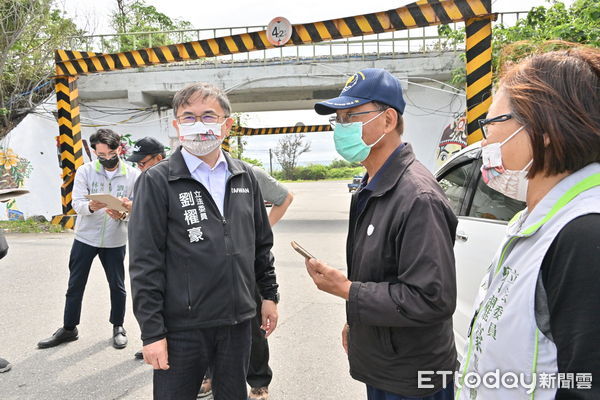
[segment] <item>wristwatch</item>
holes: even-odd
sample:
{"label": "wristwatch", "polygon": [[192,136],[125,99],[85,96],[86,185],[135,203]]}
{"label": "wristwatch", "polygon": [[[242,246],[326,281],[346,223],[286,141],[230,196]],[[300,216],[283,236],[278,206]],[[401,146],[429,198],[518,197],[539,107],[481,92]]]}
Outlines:
{"label": "wristwatch", "polygon": [[268,300],[273,301],[277,305],[280,299],[280,295],[277,291],[276,293],[269,295],[268,295],[265,297],[263,297],[263,300]]}

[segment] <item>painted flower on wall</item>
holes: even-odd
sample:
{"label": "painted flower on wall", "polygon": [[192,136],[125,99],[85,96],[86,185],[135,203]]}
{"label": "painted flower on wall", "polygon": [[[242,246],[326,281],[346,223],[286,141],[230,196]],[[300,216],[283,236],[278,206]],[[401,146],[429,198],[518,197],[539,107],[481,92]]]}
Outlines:
{"label": "painted flower on wall", "polygon": [[133,147],[135,142],[132,138],[132,134],[125,134],[121,136],[122,158],[126,158],[131,155],[132,147]]}
{"label": "painted flower on wall", "polygon": [[14,153],[12,149],[9,148],[4,151],[0,149],[0,166],[1,166],[5,167],[3,168],[9,170],[14,167],[18,165],[19,161],[19,157]]}
{"label": "painted flower on wall", "polygon": [[[0,147],[0,189],[18,188],[23,187],[25,180],[30,177],[32,170],[31,162],[25,158],[19,156],[10,148],[4,148]],[[13,198],[7,202],[6,207],[9,220],[23,219],[23,213],[18,210],[15,199]]]}
{"label": "painted flower on wall", "polygon": [[30,176],[32,169],[31,162],[23,157],[19,157],[11,148],[6,148],[4,149],[0,148],[0,188],[7,188],[22,187],[26,179]]}

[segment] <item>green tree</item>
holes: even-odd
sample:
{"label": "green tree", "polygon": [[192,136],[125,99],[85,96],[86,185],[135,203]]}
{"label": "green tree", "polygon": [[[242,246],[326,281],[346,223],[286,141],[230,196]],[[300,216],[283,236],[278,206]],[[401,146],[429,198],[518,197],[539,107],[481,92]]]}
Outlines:
{"label": "green tree", "polygon": [[68,36],[82,34],[71,20],[67,18],[55,7],[54,0],[0,0],[0,137],[5,135],[14,126],[29,112],[49,95],[53,90],[52,80],[49,79],[53,72],[54,50],[73,42]]}
{"label": "green tree", "polygon": [[[513,26],[494,25],[492,35],[492,47],[493,55],[492,64],[493,74],[496,80],[505,61],[516,61],[530,54],[541,51],[548,51],[561,46],[555,42],[547,42],[560,40],[600,47],[600,2],[596,0],[577,0],[568,8],[562,1],[554,1],[547,7],[543,6],[532,8],[526,18],[521,19]],[[464,29],[454,30],[445,25],[438,28],[439,33],[448,39],[446,45],[449,47],[464,41],[465,33]],[[465,67],[453,71],[452,84],[464,84],[466,80]],[[505,51],[508,47],[511,51]]]}
{"label": "green tree", "polygon": [[283,171],[283,175],[284,179],[294,179],[294,172],[300,155],[306,152],[310,151],[310,142],[304,142],[305,136],[304,134],[286,134],[279,140],[276,148],[273,152]]}
{"label": "green tree", "polygon": [[352,163],[345,160],[337,159],[335,159],[330,163],[328,167],[332,169],[341,168],[354,168],[359,167],[362,165],[360,163],[356,162],[352,162]]}
{"label": "green tree", "polygon": [[[173,31],[191,29],[192,27],[191,22],[173,19],[160,12],[153,5],[148,5],[142,0],[129,1],[127,0],[116,0],[117,6],[115,10],[111,13],[110,22],[112,27],[119,35],[110,40],[105,40],[103,44],[104,48],[111,52],[132,50],[136,49],[160,46],[193,40],[188,34],[181,32],[164,32],[167,31]],[[131,34],[136,32],[145,32],[145,34]]]}
{"label": "green tree", "polygon": [[259,166],[257,167],[263,168],[263,164],[260,160],[252,158],[245,157],[241,157],[241,160],[246,162],[252,165]]}

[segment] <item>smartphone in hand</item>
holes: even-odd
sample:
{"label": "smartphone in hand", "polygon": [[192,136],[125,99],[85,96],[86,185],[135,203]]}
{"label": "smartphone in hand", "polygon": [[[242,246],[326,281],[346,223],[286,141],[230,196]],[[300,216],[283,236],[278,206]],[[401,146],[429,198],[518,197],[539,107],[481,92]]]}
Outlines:
{"label": "smartphone in hand", "polygon": [[294,249],[294,250],[307,259],[316,258],[312,255],[305,249],[296,242],[295,241],[291,241],[291,245]]}

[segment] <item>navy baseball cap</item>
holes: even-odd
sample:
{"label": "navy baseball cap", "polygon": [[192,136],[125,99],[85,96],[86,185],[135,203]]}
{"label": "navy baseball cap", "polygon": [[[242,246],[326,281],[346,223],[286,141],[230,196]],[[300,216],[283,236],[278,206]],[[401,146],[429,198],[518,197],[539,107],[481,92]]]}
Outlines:
{"label": "navy baseball cap", "polygon": [[160,154],[164,152],[164,145],[160,142],[154,138],[150,137],[145,137],[135,142],[132,153],[127,159],[127,161],[134,162],[139,162],[148,155]]}
{"label": "navy baseball cap", "polygon": [[314,107],[316,112],[321,115],[325,115],[333,113],[337,110],[356,107],[369,102],[374,101],[388,105],[403,114],[406,104],[402,95],[402,89],[400,81],[384,69],[374,68],[368,68],[360,71],[353,75],[346,83],[339,96],[335,98],[316,103]]}

